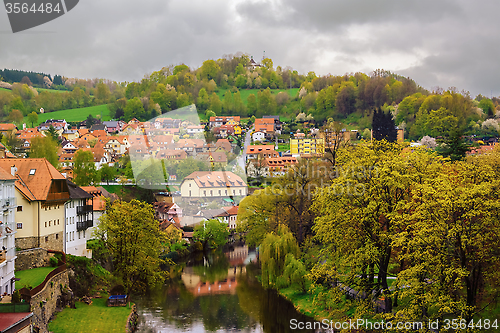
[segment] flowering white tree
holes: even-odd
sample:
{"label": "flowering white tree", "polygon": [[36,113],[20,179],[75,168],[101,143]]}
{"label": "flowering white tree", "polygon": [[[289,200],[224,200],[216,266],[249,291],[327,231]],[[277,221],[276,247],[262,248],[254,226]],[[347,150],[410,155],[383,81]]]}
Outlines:
{"label": "flowering white tree", "polygon": [[428,148],[429,148],[433,149],[437,147],[437,143],[435,138],[428,136],[424,136],[419,142],[420,144],[425,146]]}

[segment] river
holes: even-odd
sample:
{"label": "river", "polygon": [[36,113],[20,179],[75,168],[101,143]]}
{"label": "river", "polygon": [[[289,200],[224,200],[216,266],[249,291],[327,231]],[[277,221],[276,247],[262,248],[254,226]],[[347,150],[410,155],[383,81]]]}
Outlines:
{"label": "river", "polygon": [[310,322],[314,319],[304,316],[296,311],[292,304],[272,290],[264,290],[256,278],[257,267],[253,262],[256,254],[243,245],[229,252],[199,257],[186,263],[182,273],[182,277],[171,283],[163,285],[147,295],[135,300],[141,320],[138,332],[148,333],[207,332],[237,332],[260,333],[315,332],[310,330],[299,330],[290,328],[290,320],[294,319],[298,322]]}

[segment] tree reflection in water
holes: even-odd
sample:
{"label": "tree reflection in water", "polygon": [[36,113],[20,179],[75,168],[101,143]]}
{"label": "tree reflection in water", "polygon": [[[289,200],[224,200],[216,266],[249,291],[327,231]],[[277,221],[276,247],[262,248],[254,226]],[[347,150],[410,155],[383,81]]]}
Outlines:
{"label": "tree reflection in water", "polygon": [[[290,319],[296,319],[300,321],[312,321],[312,319],[299,314],[290,303],[271,290],[263,289],[255,276],[258,272],[256,265],[243,266],[237,255],[225,255],[220,253],[187,264],[181,278],[167,285],[162,286],[148,295],[136,300],[141,318],[139,332],[197,332],[232,331],[253,333],[258,332],[272,333],[311,332],[311,331],[290,330]],[[246,256],[248,252],[240,252]]]}

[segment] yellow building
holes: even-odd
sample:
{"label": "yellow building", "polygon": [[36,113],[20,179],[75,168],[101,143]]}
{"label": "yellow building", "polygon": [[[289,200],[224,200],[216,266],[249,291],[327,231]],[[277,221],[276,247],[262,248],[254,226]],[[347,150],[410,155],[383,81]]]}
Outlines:
{"label": "yellow building", "polygon": [[228,118],[227,123],[226,121],[225,125],[232,125],[236,126],[240,124],[240,121],[235,119],[236,118]]}
{"label": "yellow building", "polygon": [[290,139],[290,152],[292,156],[303,155],[324,155],[324,138],[298,138],[296,139]]}
{"label": "yellow building", "polygon": [[66,180],[47,160],[43,159],[0,159],[0,168],[17,178],[15,182],[17,207],[15,217],[17,232],[15,238],[16,247],[22,249],[40,248],[63,251],[63,237],[65,221],[65,202],[69,200],[69,192]]}
{"label": "yellow building", "polygon": [[236,125],[232,128],[234,128],[234,135],[237,135],[238,136],[242,134],[242,130],[241,126],[237,125]]}

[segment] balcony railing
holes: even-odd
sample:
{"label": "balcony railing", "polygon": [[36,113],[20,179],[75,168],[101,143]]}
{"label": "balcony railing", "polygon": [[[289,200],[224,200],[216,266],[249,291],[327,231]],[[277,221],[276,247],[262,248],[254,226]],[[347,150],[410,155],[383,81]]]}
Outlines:
{"label": "balcony railing", "polygon": [[78,206],[77,209],[77,215],[84,215],[93,211],[93,206],[91,205],[84,205],[82,206]]}
{"label": "balcony railing", "polygon": [[77,231],[80,231],[85,230],[93,226],[93,221],[91,220],[85,220],[87,221],[83,221],[77,222]]}
{"label": "balcony railing", "polygon": [[9,198],[0,199],[0,209],[6,209],[10,207],[15,207],[16,205],[16,198],[14,197],[7,197]]}

